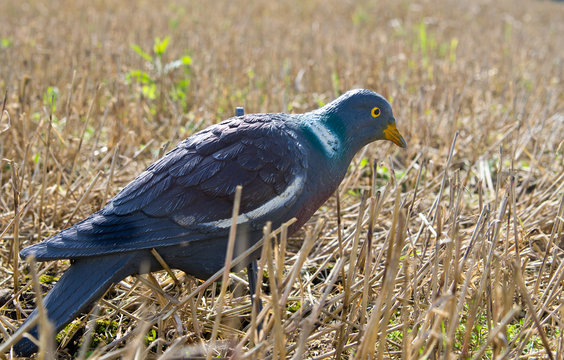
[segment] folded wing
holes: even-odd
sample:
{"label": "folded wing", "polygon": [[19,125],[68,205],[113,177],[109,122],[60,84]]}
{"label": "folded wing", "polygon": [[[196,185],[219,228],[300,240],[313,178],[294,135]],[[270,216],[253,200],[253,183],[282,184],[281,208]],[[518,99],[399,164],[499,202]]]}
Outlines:
{"label": "folded wing", "polygon": [[296,133],[283,122],[286,115],[262,114],[232,118],[202,131],[185,140],[159,160],[150,166],[119,193],[101,210],[43,242],[24,249],[21,256],[35,255],[38,260],[81,257],[123,252],[180,244],[212,237],[227,236],[229,229],[234,196],[237,185],[243,186],[239,223],[248,223],[252,229],[260,230],[266,221],[281,222],[293,217],[287,212],[302,192],[306,178],[307,158]]}

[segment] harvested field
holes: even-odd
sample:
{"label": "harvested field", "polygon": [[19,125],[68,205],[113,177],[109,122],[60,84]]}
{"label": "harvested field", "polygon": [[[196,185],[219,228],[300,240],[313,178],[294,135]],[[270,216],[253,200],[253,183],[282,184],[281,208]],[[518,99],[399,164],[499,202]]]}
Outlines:
{"label": "harvested field", "polygon": [[75,320],[50,343],[47,333],[39,357],[52,347],[59,358],[129,358],[170,359],[203,357],[247,359],[468,359],[537,358],[564,359],[564,35],[564,3],[553,1],[318,1],[119,1],[5,1],[0,1],[0,283],[0,347],[10,359],[11,336],[35,306],[37,288],[44,296],[69,265],[68,261],[28,264],[17,255],[22,248],[47,238],[96,211],[146,167],[181,140],[203,128],[232,116],[236,106],[244,106],[246,112],[305,112],[323,105],[351,88],[369,88],[389,98],[408,148],[403,150],[387,142],[375,142],[358,153],[338,191],[298,233],[289,238],[276,234],[273,247],[265,247],[261,263],[264,331],[256,335],[257,313],[252,311],[245,272],[230,273],[226,296],[220,296],[222,282],[208,285],[179,271],[129,277],[112,288],[89,313]]}

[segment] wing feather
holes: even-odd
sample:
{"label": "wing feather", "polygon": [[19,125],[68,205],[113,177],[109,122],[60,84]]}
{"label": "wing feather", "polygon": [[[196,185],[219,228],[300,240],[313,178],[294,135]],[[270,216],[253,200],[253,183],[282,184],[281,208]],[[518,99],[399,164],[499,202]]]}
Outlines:
{"label": "wing feather", "polygon": [[97,255],[171,245],[205,239],[211,236],[226,236],[231,214],[233,197],[237,185],[243,185],[241,209],[241,218],[249,222],[250,226],[260,230],[266,220],[280,220],[304,189],[307,171],[307,157],[292,127],[284,123],[286,115],[262,114],[233,118],[202,131],[183,141],[175,148],[149,167],[119,193],[100,211],[49,239],[26,249],[22,254],[36,253],[38,260]]}

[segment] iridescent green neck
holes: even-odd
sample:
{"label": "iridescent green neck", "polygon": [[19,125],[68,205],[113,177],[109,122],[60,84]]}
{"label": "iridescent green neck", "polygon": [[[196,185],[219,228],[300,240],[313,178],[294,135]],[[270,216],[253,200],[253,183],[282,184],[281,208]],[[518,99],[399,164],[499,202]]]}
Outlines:
{"label": "iridescent green neck", "polygon": [[329,158],[337,158],[342,155],[343,141],[338,124],[338,120],[333,118],[334,115],[320,114],[315,111],[314,112],[303,114],[305,116],[300,116],[300,124],[314,145],[316,147]]}

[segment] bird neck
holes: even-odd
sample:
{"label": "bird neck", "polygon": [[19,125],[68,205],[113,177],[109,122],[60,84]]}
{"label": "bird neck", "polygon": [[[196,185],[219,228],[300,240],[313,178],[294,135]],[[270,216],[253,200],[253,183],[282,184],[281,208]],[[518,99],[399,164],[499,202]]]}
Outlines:
{"label": "bird neck", "polygon": [[345,140],[343,136],[344,128],[341,121],[333,114],[321,114],[315,111],[314,112],[308,113],[300,117],[300,124],[313,144],[319,151],[329,158],[341,158],[345,149]]}

